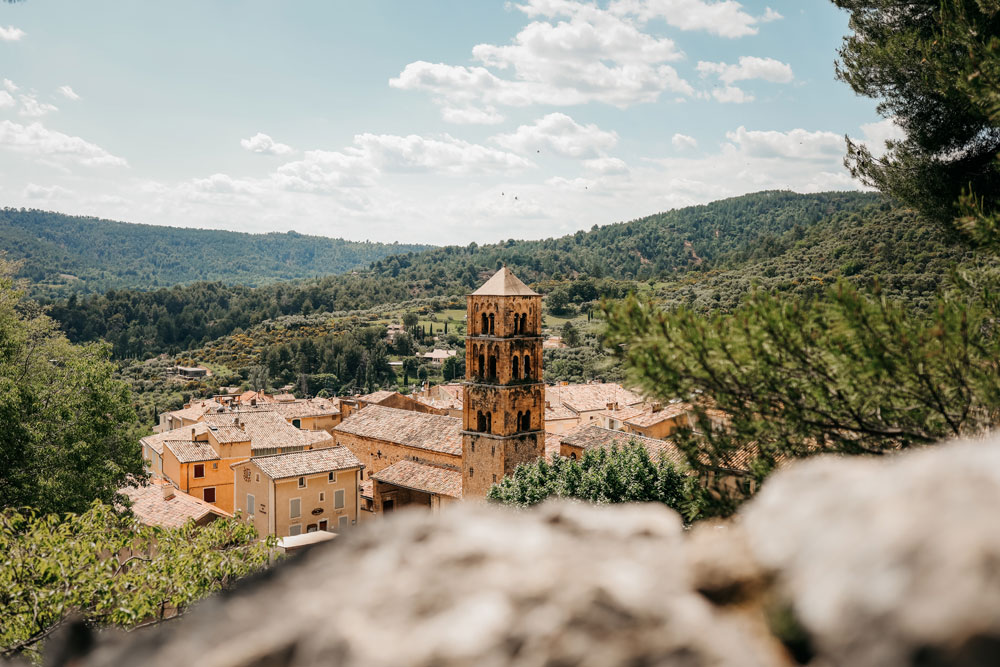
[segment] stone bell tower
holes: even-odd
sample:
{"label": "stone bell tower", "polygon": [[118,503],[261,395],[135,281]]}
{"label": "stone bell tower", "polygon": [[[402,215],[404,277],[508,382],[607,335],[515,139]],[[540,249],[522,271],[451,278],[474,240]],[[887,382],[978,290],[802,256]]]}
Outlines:
{"label": "stone bell tower", "polygon": [[463,496],[467,499],[484,497],[492,485],[513,472],[519,463],[532,461],[544,455],[544,385],[542,375],[541,296],[529,288],[505,266],[467,298],[466,378],[464,386],[462,470],[463,480]]}

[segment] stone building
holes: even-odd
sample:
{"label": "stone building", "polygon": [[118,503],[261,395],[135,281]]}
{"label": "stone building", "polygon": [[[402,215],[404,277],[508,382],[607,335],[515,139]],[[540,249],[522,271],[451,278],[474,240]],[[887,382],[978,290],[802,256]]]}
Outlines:
{"label": "stone building", "polygon": [[529,288],[504,266],[480,288],[467,297],[466,376],[463,402],[462,475],[463,498],[483,498],[493,484],[514,471],[517,465],[544,456],[544,428],[545,386],[542,379],[542,297]]}

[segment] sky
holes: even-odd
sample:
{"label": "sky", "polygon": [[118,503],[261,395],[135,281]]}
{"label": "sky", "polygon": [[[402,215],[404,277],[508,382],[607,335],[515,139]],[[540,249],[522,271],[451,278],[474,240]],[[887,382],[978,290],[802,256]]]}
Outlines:
{"label": "sky", "polygon": [[359,240],[462,244],[552,237],[675,208],[772,188],[806,192],[859,189],[842,164],[846,134],[877,150],[900,131],[834,76],[835,51],[848,31],[847,16],[825,0],[532,0],[494,1],[180,0],[169,2],[90,0],[28,0],[0,6],[0,204],[152,224],[257,232],[289,231]]}

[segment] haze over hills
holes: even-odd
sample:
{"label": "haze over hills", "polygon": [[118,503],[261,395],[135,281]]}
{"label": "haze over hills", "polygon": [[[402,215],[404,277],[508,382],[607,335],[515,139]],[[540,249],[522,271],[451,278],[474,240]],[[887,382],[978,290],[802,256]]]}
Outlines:
{"label": "haze over hills", "polygon": [[387,255],[427,249],[428,245],[372,243],[303,235],[295,232],[255,234],[216,230],[155,226],[68,215],[48,211],[5,208],[0,211],[0,248],[5,249],[7,259],[24,262],[17,276],[30,279],[34,294],[52,296],[106,291],[110,289],[151,289],[201,281],[210,281],[255,286],[272,282],[340,273],[365,266]]}
{"label": "haze over hills", "polygon": [[840,278],[866,285],[878,279],[886,295],[920,306],[926,304],[954,264],[967,260],[968,250],[933,224],[873,193],[839,192],[802,195],[788,192],[763,192],[677,210],[544,241],[510,241],[487,245],[450,246],[382,257],[357,274],[329,276],[256,287],[206,282],[152,291],[123,290],[53,304],[51,312],[73,341],[113,340],[117,356],[139,357],[185,350],[272,319],[292,315],[365,309],[419,298],[467,293],[505,262],[527,282],[546,294],[549,310],[581,305],[602,298],[617,298],[637,289],[650,290],[661,304],[689,304],[700,309],[729,309],[754,285],[802,296],[815,295]]}

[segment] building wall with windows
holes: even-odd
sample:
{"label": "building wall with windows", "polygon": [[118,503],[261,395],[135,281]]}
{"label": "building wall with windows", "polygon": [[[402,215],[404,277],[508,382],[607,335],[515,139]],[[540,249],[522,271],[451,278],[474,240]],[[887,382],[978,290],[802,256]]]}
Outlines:
{"label": "building wall with windows", "polygon": [[[271,534],[281,537],[319,530],[339,532],[356,524],[359,517],[359,496],[360,468],[327,472],[275,480],[269,477],[251,459],[234,465],[232,470],[235,483],[236,511],[240,512],[244,520],[252,523],[261,537]],[[248,510],[250,499],[252,495],[252,516]]]}

